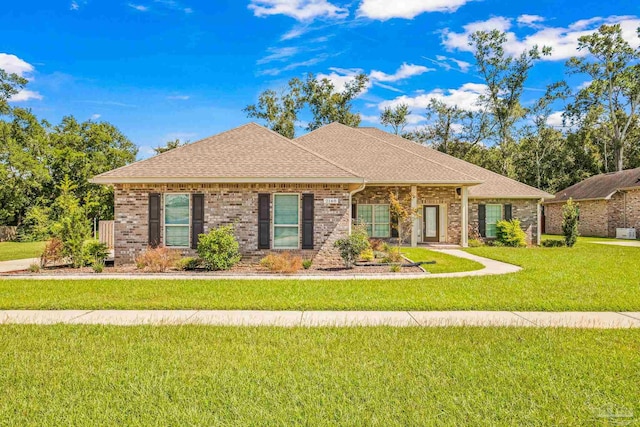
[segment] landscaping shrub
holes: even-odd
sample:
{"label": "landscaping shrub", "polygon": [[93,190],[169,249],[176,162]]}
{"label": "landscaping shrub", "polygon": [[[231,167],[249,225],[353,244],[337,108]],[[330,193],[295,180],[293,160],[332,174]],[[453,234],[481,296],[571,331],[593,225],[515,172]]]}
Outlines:
{"label": "landscaping shrub", "polygon": [[312,265],[312,260],[310,259],[305,259],[307,260],[303,260],[302,265],[305,270],[308,270]]}
{"label": "landscaping shrub", "polygon": [[36,273],[40,272],[41,268],[39,264],[35,263],[29,264],[28,271],[32,273]]}
{"label": "landscaping shrub", "polygon": [[544,247],[551,247],[549,248],[558,247],[565,247],[566,245],[564,241],[562,240],[554,240],[548,239],[550,240],[543,240],[540,244]]}
{"label": "landscaping shrub", "polygon": [[268,269],[273,272],[284,273],[294,273],[300,270],[303,266],[303,262],[301,258],[296,256],[292,256],[289,252],[284,252],[280,254],[269,254],[260,261],[260,265]]}
{"label": "landscaping shrub", "polygon": [[360,258],[362,261],[371,262],[374,260],[374,252],[371,248],[367,248],[361,253]]}
{"label": "landscaping shrub", "polygon": [[203,261],[204,267],[208,270],[227,270],[234,266],[241,258],[239,251],[239,244],[234,234],[234,225],[227,225],[213,229],[206,234],[200,234],[197,249],[198,254]]}
{"label": "landscaping shrub", "polygon": [[182,271],[188,271],[197,269],[201,264],[201,260],[197,258],[193,257],[186,257],[180,259],[176,261],[175,266],[176,269]]}
{"label": "landscaping shrub", "polygon": [[479,239],[469,239],[468,244],[468,246],[472,248],[477,247],[481,247],[485,245],[483,241]]}
{"label": "landscaping shrub", "polygon": [[95,273],[102,273],[104,269],[104,262],[97,261],[92,264],[92,268]]}
{"label": "landscaping shrub", "polygon": [[390,271],[394,273],[400,272],[401,270],[401,266],[397,264],[395,264],[390,266]]}
{"label": "landscaping shrub", "polygon": [[23,221],[19,231],[19,240],[25,242],[45,241],[51,237],[51,228],[50,209],[45,207],[38,206],[34,206],[28,210]]}
{"label": "landscaping shrub", "polygon": [[57,238],[54,238],[48,241],[42,254],[40,258],[40,264],[43,268],[53,264],[61,262],[64,258],[63,253],[63,244],[61,240]]}
{"label": "landscaping shrub", "polygon": [[82,247],[84,260],[85,265],[93,265],[97,263],[104,264],[105,259],[108,257],[109,253],[108,247],[106,244],[99,241],[95,239],[89,239],[84,242]]}
{"label": "landscaping shrub", "polygon": [[371,238],[370,240],[369,238],[370,248],[374,251],[379,251],[377,252],[383,251],[383,249],[385,244],[384,240]]}
{"label": "landscaping shrub", "polygon": [[84,209],[80,205],[80,200],[72,193],[76,186],[66,176],[60,187],[61,191],[61,195],[55,200],[55,207],[59,213],[58,219],[51,227],[52,235],[58,238],[62,243],[62,255],[70,261],[75,269],[84,265],[83,246],[85,240],[90,234],[90,225]]}
{"label": "landscaping shrub", "polygon": [[526,233],[522,230],[520,220],[516,219],[513,219],[508,221],[504,220],[499,221],[496,223],[497,241],[508,247],[526,247]]}
{"label": "landscaping shrub", "polygon": [[576,244],[579,234],[578,228],[579,214],[578,206],[571,200],[571,197],[563,207],[562,212],[563,216],[562,225],[562,229],[565,241],[565,245],[568,247],[572,247]]}
{"label": "landscaping shrub", "polygon": [[344,262],[346,268],[352,268],[354,262],[358,259],[362,252],[369,248],[370,246],[366,229],[364,226],[360,225],[353,228],[351,234],[345,238],[339,239],[334,243],[334,246],[339,249],[340,255]]}
{"label": "landscaping shrub", "polygon": [[167,248],[163,246],[161,246],[154,248],[148,248],[136,258],[136,264],[138,269],[153,272],[163,272],[174,266],[180,255],[178,251]]}
{"label": "landscaping shrub", "polygon": [[395,263],[402,262],[404,258],[402,256],[401,251],[399,247],[389,247],[387,251],[385,256],[382,261],[385,263]]}

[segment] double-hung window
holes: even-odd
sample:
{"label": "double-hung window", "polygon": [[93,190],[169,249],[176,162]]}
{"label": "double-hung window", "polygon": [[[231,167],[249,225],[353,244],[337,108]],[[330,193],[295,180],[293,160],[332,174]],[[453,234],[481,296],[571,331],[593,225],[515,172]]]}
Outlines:
{"label": "double-hung window", "polygon": [[496,225],[498,221],[502,220],[503,212],[503,206],[499,204],[486,204],[486,237],[491,238],[497,237],[497,229]]}
{"label": "double-hung window", "polygon": [[300,229],[299,222],[299,194],[274,194],[273,205],[274,205],[273,234],[273,249],[299,249],[299,233]]}
{"label": "double-hung window", "polygon": [[386,238],[390,237],[390,209],[388,204],[359,204],[357,207],[357,216],[358,224],[364,224],[366,227],[368,235],[375,238]]}
{"label": "double-hung window", "polygon": [[189,194],[165,194],[164,199],[164,244],[168,247],[189,247],[190,215],[190,198]]}

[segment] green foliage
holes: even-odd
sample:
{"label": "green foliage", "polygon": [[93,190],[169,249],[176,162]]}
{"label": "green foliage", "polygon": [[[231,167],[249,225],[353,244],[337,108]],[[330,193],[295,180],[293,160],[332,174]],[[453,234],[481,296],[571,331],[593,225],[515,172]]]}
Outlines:
{"label": "green foliage", "polygon": [[200,234],[197,249],[198,254],[203,261],[204,265],[207,270],[227,270],[234,266],[241,258],[239,251],[239,244],[234,234],[234,225],[226,225],[213,229],[206,234]]}
{"label": "green foliage", "polygon": [[394,108],[386,107],[380,115],[380,123],[385,126],[391,126],[394,133],[397,135],[403,132],[405,127],[408,123],[407,116],[409,116],[411,113],[407,104],[399,104]]}
{"label": "green foliage", "polygon": [[472,248],[476,247],[480,247],[484,246],[484,242],[482,240],[478,239],[469,239],[468,244],[468,246]]}
{"label": "green foliage", "polygon": [[526,233],[522,230],[520,220],[516,219],[513,219],[508,221],[504,220],[498,221],[496,224],[496,233],[497,241],[508,247],[526,247]]}
{"label": "green foliage", "polygon": [[28,210],[21,228],[20,229],[20,241],[28,242],[43,241],[49,239],[51,236],[51,231],[52,223],[50,217],[51,208],[40,206],[33,206]]}
{"label": "green foliage", "polygon": [[104,262],[96,261],[91,264],[91,266],[92,268],[95,273],[102,273],[104,269]]}
{"label": "green foliage", "polygon": [[374,253],[373,249],[369,248],[367,248],[361,253],[359,258],[363,261],[369,262],[374,261],[375,257],[374,258]]}
{"label": "green foliage", "polygon": [[370,248],[367,232],[365,226],[360,225],[353,227],[351,234],[345,238],[339,239],[334,243],[334,247],[338,248],[346,268],[352,268],[353,265],[364,251]]}
{"label": "green foliage", "polygon": [[9,113],[11,109],[8,103],[8,100],[22,90],[28,82],[27,79],[15,73],[8,73],[4,70],[0,68],[0,116]]}
{"label": "green foliage", "polygon": [[182,146],[186,145],[188,142],[183,142],[179,139],[174,139],[176,140],[168,141],[164,146],[160,146],[155,148],[152,148],[156,155],[159,154],[169,151]]}
{"label": "green foliage", "polygon": [[305,270],[308,270],[312,265],[312,260],[310,259],[306,259],[302,261],[302,265]]}
{"label": "green foliage", "polygon": [[541,242],[541,246],[550,248],[565,247],[566,247],[566,244],[564,240],[548,239],[546,239]]}
{"label": "green foliage", "polygon": [[400,272],[402,268],[401,267],[400,265],[396,264],[390,266],[390,272],[397,273],[395,272]]}
{"label": "green foliage", "polygon": [[109,254],[108,246],[106,244],[99,241],[95,239],[89,239],[84,241],[82,249],[83,251],[84,261],[85,265],[93,265],[97,263],[103,264]]}
{"label": "green foliage", "polygon": [[382,261],[385,263],[398,263],[403,261],[404,259],[402,255],[402,253],[399,247],[396,247],[390,246],[386,252],[386,254]]}
{"label": "green foliage", "polygon": [[568,247],[572,247],[576,244],[579,234],[578,226],[579,218],[579,207],[572,201],[571,197],[563,207],[562,212],[563,216],[562,225],[562,229],[565,241],[565,245]]}
{"label": "green foliage", "polygon": [[28,270],[29,272],[33,273],[37,273],[41,271],[41,267],[40,264],[37,263],[33,263],[29,265]]}
{"label": "green foliage", "polygon": [[58,220],[51,226],[52,235],[62,242],[62,256],[69,259],[74,268],[82,267],[85,262],[84,257],[83,246],[84,242],[90,234],[91,228],[84,209],[80,204],[79,199],[74,195],[73,191],[76,187],[67,176],[65,177],[60,187],[60,195],[55,202],[55,208],[58,213]]}
{"label": "green foliage", "polygon": [[197,258],[193,257],[185,257],[178,260],[175,265],[176,269],[182,271],[191,271],[197,269],[201,264],[201,260]]}

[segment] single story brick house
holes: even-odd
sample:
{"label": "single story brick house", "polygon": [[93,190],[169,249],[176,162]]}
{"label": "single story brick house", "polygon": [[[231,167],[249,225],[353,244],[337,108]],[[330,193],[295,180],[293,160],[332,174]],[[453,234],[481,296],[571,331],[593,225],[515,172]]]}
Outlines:
{"label": "single story brick house", "polygon": [[634,228],[637,235],[640,235],[640,168],[618,172],[596,175],[558,192],[554,199],[544,202],[545,232],[552,234],[562,234],[562,206],[571,198],[578,204],[579,212],[579,231],[582,236],[605,237],[616,237],[616,228]]}
{"label": "single story brick house", "polygon": [[192,254],[197,244],[198,235],[223,224],[234,224],[243,257],[258,260],[270,251],[290,251],[315,260],[313,265],[333,265],[340,262],[333,243],[348,234],[354,222],[365,224],[371,237],[383,239],[394,238],[388,193],[393,190],[400,200],[409,200],[412,207],[421,212],[421,217],[413,220],[409,245],[436,242],[467,246],[469,234],[495,237],[495,224],[499,219],[519,218],[531,244],[540,243],[540,204],[549,194],[427,147],[375,128],[352,128],[334,122],[292,141],[254,122],[164,153],[96,176],[92,182],[114,186],[115,202],[115,263],[129,263],[147,247],[160,244]]}

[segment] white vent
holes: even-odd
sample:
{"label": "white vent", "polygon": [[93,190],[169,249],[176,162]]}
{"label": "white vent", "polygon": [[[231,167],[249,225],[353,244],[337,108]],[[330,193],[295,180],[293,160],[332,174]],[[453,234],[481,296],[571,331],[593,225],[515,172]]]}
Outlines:
{"label": "white vent", "polygon": [[616,228],[616,238],[619,239],[636,239],[636,232],[635,228]]}

